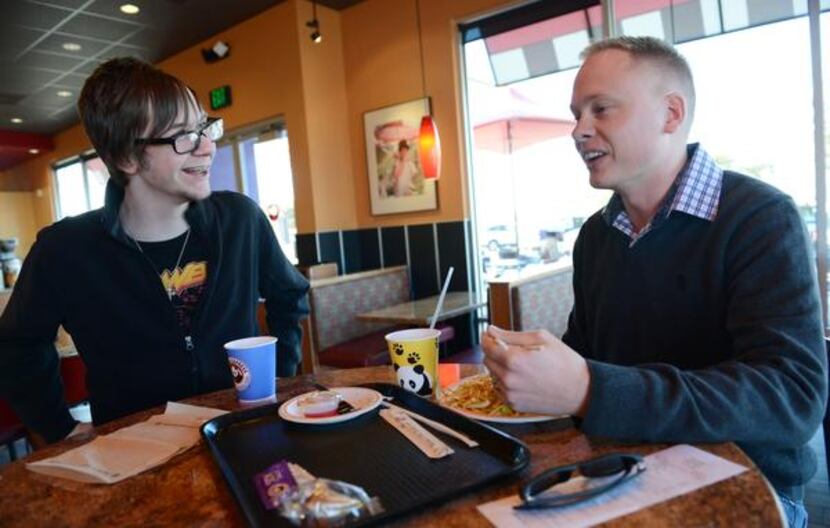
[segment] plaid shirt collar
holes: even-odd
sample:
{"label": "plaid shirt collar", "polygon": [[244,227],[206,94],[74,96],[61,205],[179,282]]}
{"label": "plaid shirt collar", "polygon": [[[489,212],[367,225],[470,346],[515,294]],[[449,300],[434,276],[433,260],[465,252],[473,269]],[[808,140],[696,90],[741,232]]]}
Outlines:
{"label": "plaid shirt collar", "polygon": [[601,213],[608,224],[622,232],[631,239],[630,248],[642,237],[665,221],[673,211],[679,211],[711,222],[716,218],[722,185],[723,171],[705,150],[696,143],[687,146],[688,161],[675,180],[653,218],[639,233],[635,233],[635,229],[624,207],[620,196],[615,192]]}

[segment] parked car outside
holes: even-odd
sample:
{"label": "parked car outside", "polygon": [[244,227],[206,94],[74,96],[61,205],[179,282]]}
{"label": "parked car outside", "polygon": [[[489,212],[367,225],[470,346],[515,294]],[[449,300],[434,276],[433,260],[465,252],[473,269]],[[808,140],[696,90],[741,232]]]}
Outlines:
{"label": "parked car outside", "polygon": [[501,224],[487,228],[482,238],[483,246],[492,251],[499,251],[506,248],[517,248],[517,242],[515,227]]}

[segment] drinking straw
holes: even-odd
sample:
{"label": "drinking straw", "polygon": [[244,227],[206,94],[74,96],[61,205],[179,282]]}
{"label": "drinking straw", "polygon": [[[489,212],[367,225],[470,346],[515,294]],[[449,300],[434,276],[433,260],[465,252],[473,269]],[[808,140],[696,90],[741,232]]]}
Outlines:
{"label": "drinking straw", "polygon": [[450,281],[454,271],[454,267],[449,267],[447,275],[433,315],[429,328],[434,329],[438,317],[441,310]]}

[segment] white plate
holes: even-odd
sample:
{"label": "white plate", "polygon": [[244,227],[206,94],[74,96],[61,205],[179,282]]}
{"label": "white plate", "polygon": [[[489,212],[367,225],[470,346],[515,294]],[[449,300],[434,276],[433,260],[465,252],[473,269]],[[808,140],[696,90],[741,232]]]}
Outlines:
{"label": "white plate", "polygon": [[339,394],[350,404],[356,409],[349,413],[317,418],[306,417],[299,409],[298,402],[305,394],[298,395],[283,403],[277,412],[281,418],[288,421],[305,424],[314,424],[318,425],[338,423],[353,419],[371,411],[379,406],[383,399],[380,393],[371,389],[359,387],[336,387],[328,389]]}
{"label": "white plate", "polygon": [[[446,404],[439,397],[438,403],[444,407],[471,419],[488,422],[512,424],[539,422],[548,421],[566,417],[566,415],[553,416],[551,415],[529,414],[521,416],[505,416],[491,415],[479,413]],[[464,379],[443,390],[448,391],[460,386],[474,379],[475,377]]]}
{"label": "white plate", "polygon": [[532,414],[530,415],[510,417],[511,416],[498,416],[475,413],[459,408],[446,405],[442,403],[441,405],[466,417],[476,420],[487,422],[514,424],[524,423],[541,422],[553,420],[566,417],[566,415],[557,416]]}

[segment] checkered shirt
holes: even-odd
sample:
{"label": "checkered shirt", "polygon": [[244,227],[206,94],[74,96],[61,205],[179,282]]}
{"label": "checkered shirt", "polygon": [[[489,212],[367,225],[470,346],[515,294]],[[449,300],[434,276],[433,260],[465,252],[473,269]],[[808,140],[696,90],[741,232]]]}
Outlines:
{"label": "checkered shirt", "polygon": [[716,216],[722,185],[723,171],[705,150],[696,143],[687,147],[688,161],[675,180],[651,221],[637,234],[623,204],[621,197],[615,192],[602,212],[605,221],[623,233],[631,239],[629,247],[633,246],[636,242],[667,219],[673,211],[679,211],[712,222]]}

